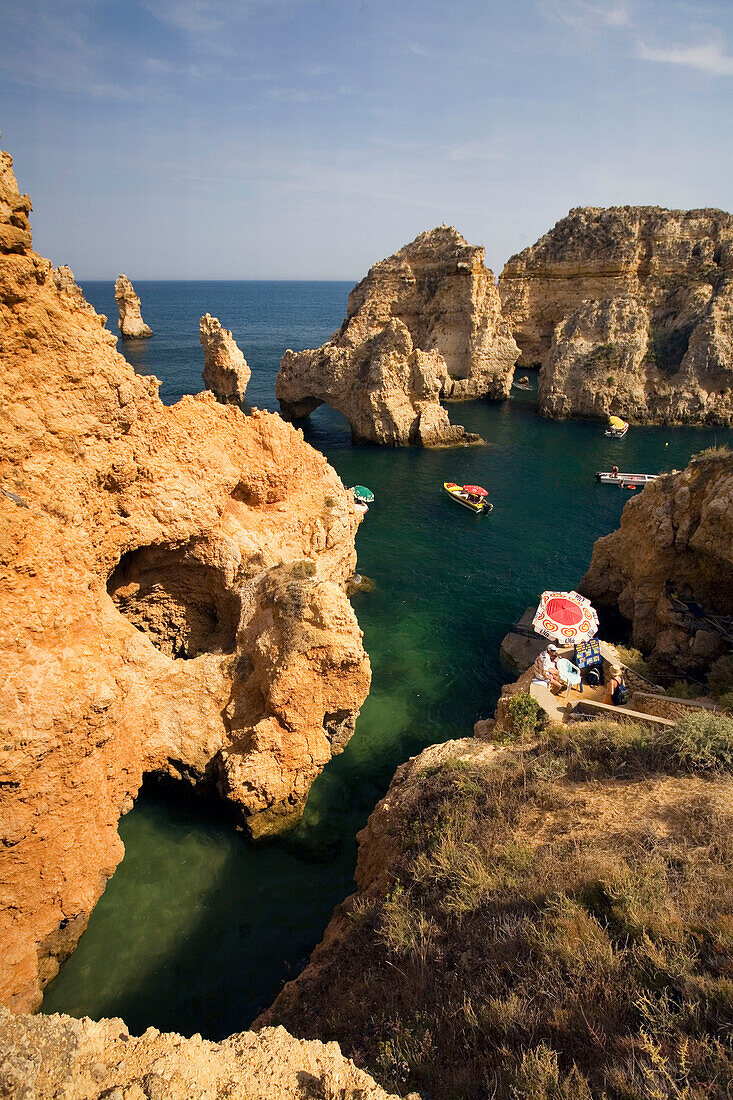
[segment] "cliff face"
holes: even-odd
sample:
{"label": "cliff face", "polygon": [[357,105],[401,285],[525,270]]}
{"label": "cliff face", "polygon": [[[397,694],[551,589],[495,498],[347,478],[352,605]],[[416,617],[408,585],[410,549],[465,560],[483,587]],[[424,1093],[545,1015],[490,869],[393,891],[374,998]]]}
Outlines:
{"label": "cliff face", "polygon": [[339,410],[348,419],[354,440],[396,446],[410,445],[441,446],[471,441],[461,427],[452,427],[439,401],[480,397],[507,398],[517,349],[501,313],[501,303],[491,274],[484,265],[484,249],[468,245],[456,230],[445,226],[423,233],[393,256],[376,264],[349,295],[347,316],[339,331],[319,349],[284,354],[275,391],[286,415],[299,419],[324,402]]}
{"label": "cliff face", "polygon": [[576,208],[539,241],[507,261],[499,283],[503,309],[521,350],[520,366],[541,366],[538,406],[548,416],[619,414],[647,422],[733,423],[733,217],[719,210],[672,211],[654,207]]}
{"label": "cliff face", "polygon": [[207,313],[200,320],[200,341],[204,350],[205,363],[203,371],[204,385],[222,402],[243,400],[252,373],[230,330],[223,329],[218,319]]}
{"label": "cliff face", "polygon": [[2,835],[0,1000],[19,1011],[38,1006],[41,989],[73,946],[123,851],[115,829],[119,816],[130,808],[144,773],[161,772],[218,788],[256,835],[279,828],[299,814],[312,780],[348,739],[369,685],[370,669],[344,585],[355,566],[353,501],[326,460],[275,414],[245,415],[205,393],[166,409],[157,396],[157,379],[137,376],[114,348],[115,342],[69,276],[29,250],[0,255],[1,398],[4,412],[0,451],[0,575],[4,594],[0,631],[0,672],[3,684],[0,750],[0,831]]}
{"label": "cliff face", "polygon": [[12,1016],[0,1009],[0,1088],[3,1096],[47,1100],[62,1096],[69,1100],[97,1100],[101,1095],[110,1100],[191,1100],[314,1100],[314,1096],[345,1100],[391,1100],[368,1075],[342,1056],[337,1045],[294,1039],[282,1027],[234,1034],[220,1044],[150,1029],[141,1037],[130,1036],[121,1020],[78,1020],[65,1016]]}
{"label": "cliff face", "polygon": [[120,273],[115,284],[115,297],[118,304],[119,319],[118,324],[123,339],[132,339],[147,338],[153,335],[152,329],[143,321],[140,308],[140,300],[133,287],[132,283],[126,275]]}
{"label": "cliff face", "polygon": [[696,603],[714,616],[733,616],[733,454],[697,458],[681,473],[667,475],[652,483],[625,505],[619,529],[596,541],[589,569],[578,587],[599,608],[617,609],[631,626],[633,644],[650,657],[660,674],[670,677],[689,674],[704,678],[712,663],[728,651],[711,623],[680,611],[671,594]]}

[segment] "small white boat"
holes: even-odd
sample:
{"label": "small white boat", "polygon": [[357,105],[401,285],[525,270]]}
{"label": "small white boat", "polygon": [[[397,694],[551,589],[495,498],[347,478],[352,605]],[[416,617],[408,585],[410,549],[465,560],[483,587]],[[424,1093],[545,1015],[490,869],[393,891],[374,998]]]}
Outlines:
{"label": "small white boat", "polygon": [[635,488],[642,487],[647,483],[657,479],[659,475],[640,473],[628,473],[620,472],[615,467],[610,471],[597,471],[595,475],[596,480],[601,483],[616,485],[622,488]]}

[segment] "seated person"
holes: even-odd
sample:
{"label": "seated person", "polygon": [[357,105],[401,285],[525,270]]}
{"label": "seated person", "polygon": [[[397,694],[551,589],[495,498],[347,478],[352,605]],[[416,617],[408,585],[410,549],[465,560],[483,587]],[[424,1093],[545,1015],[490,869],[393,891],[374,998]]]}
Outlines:
{"label": "seated person", "polygon": [[544,682],[553,694],[558,694],[565,688],[556,666],[558,650],[556,644],[550,643],[538,656],[533,664],[534,679]]}

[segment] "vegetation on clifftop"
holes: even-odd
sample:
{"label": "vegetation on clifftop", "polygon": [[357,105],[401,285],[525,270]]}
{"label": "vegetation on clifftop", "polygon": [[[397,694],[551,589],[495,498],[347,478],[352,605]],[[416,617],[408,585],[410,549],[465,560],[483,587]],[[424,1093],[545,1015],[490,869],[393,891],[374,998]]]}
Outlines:
{"label": "vegetation on clifftop", "polygon": [[730,1100],[733,1078],[733,719],[707,713],[681,722],[661,738],[644,725],[595,723],[550,728],[544,742],[524,754],[500,753],[491,767],[457,760],[415,774],[406,786],[394,832],[400,843],[387,896],[363,895],[345,906],[338,935],[291,997],[276,1003],[273,1015],[296,1033],[338,1039],[344,1052],[369,1068],[384,1085],[403,1092],[416,1089],[432,1100],[491,1097],[572,1100]]}

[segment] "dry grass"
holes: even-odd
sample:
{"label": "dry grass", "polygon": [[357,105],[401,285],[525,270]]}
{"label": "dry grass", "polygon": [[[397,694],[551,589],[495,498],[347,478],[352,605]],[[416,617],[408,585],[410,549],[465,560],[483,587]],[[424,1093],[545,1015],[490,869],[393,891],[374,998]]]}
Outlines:
{"label": "dry grass", "polygon": [[404,1093],[414,1088],[432,1099],[558,1100],[730,1100],[733,1090],[733,851],[732,722],[713,727],[680,723],[662,743],[643,728],[595,723],[550,733],[547,741],[523,758],[486,768],[452,762],[413,779],[407,829],[400,825],[401,853],[393,867],[390,896],[362,900],[297,991],[276,1004],[274,1018],[299,1034],[338,1040],[346,1053],[371,1070],[384,1086]]}

